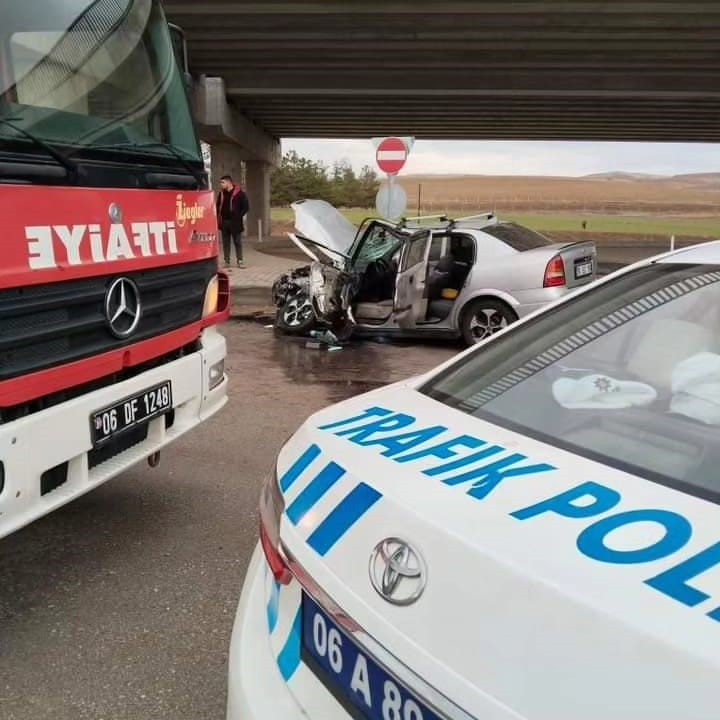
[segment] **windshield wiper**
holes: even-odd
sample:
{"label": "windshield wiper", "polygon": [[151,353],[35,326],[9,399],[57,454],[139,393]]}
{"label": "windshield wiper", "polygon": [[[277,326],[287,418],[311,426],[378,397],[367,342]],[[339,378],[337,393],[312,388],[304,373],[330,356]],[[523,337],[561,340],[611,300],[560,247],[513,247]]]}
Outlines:
{"label": "windshield wiper", "polygon": [[166,144],[160,141],[148,141],[136,142],[128,141],[114,144],[96,145],[94,144],[86,146],[89,150],[99,149],[104,150],[139,150],[153,148],[161,149],[166,151],[174,157],[193,178],[197,181],[199,188],[202,188],[206,179],[202,173],[192,166],[188,159],[172,145]]}
{"label": "windshield wiper", "polygon": [[22,127],[19,127],[14,123],[22,118],[8,118],[0,117],[0,124],[6,125],[19,134],[25,137],[31,141],[38,147],[42,149],[67,170],[70,175],[77,176],[79,169],[77,164],[67,156],[48,143]]}

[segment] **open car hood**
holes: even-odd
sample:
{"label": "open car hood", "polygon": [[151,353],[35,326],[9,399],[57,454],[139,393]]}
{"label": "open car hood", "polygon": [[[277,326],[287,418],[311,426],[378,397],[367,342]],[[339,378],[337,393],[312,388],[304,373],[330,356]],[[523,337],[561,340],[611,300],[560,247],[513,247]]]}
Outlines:
{"label": "open car hood", "polygon": [[295,227],[302,238],[296,243],[307,255],[314,257],[302,241],[311,241],[323,248],[347,258],[352,248],[358,229],[351,223],[335,208],[324,200],[303,200],[295,202],[291,206],[295,215]]}

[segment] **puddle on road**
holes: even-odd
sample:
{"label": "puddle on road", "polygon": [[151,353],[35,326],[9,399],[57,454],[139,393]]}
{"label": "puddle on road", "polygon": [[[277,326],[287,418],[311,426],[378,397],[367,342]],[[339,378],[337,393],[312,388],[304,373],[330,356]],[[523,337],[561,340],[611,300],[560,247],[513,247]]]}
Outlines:
{"label": "puddle on road", "polygon": [[458,346],[451,343],[419,343],[399,341],[376,342],[371,340],[357,340],[344,345],[341,351],[329,352],[324,345],[319,348],[307,347],[308,338],[278,335],[271,329],[254,322],[240,322],[241,327],[259,362],[267,362],[280,368],[291,383],[320,386],[327,394],[328,402],[336,402],[429,370],[458,352]]}
{"label": "puddle on road", "polygon": [[273,336],[273,359],[281,365],[291,381],[297,383],[322,385],[327,392],[329,402],[336,402],[368,391],[392,382],[392,369],[386,366],[384,359],[368,344],[353,343],[345,346],[339,352],[328,352],[326,347],[315,348],[307,346],[307,338]]}

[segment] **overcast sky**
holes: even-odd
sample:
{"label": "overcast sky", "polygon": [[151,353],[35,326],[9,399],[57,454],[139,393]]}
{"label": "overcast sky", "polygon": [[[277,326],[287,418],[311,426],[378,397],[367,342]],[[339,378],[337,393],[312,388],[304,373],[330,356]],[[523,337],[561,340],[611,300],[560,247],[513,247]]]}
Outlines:
{"label": "overcast sky", "polygon": [[[625,171],[664,175],[698,172],[720,172],[720,144],[629,143],[520,141],[416,141],[402,174],[477,174],[500,175],[552,175],[575,176],[611,171]],[[374,148],[370,140],[319,140],[297,139],[283,141],[283,152],[293,148],[302,155],[331,165],[335,160],[348,159],[357,170],[365,164],[374,164]]]}

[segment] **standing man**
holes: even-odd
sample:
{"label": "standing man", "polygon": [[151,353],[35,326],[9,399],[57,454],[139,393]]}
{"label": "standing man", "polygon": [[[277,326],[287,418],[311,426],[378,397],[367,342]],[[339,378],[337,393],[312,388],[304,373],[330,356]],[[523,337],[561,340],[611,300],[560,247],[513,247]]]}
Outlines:
{"label": "standing man", "polygon": [[229,267],[231,259],[231,245],[235,245],[237,264],[238,268],[244,268],[242,245],[242,233],[244,229],[244,217],[249,209],[248,197],[240,185],[234,183],[231,176],[226,175],[221,178],[221,188],[216,201],[219,231],[221,231],[225,265]]}

